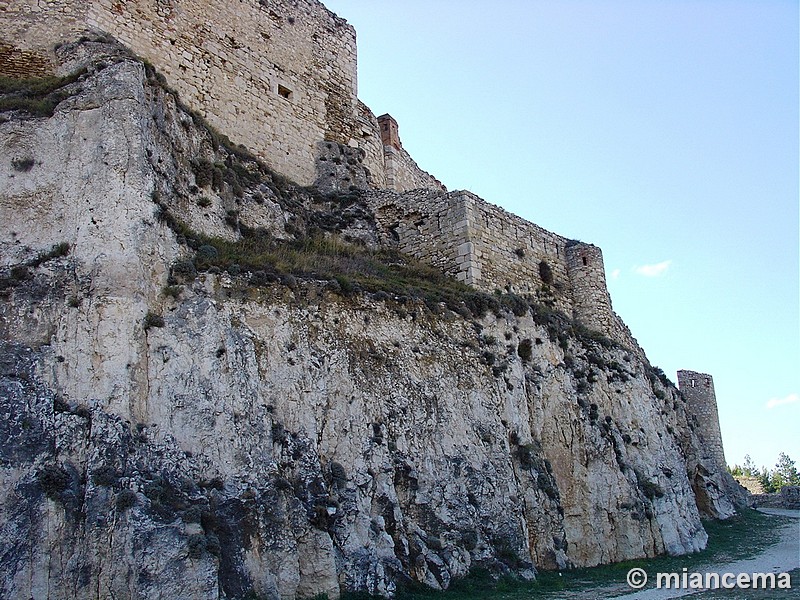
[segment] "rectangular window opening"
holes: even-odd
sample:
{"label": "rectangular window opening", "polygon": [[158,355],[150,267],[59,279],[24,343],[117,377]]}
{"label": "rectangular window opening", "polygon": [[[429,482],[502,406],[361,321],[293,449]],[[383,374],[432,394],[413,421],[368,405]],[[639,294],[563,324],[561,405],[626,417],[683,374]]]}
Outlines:
{"label": "rectangular window opening", "polygon": [[291,99],[293,94],[291,90],[280,84],[278,84],[277,91],[280,96],[286,99]]}

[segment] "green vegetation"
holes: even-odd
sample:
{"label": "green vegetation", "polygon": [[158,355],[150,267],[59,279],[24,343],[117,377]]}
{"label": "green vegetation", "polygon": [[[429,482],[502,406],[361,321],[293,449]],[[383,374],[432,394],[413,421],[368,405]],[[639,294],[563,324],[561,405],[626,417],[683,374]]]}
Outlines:
{"label": "green vegetation", "polygon": [[760,469],[756,468],[749,454],[745,456],[744,466],[736,465],[732,468],[729,468],[729,472],[735,477],[750,477],[758,479],[766,493],[772,493],[779,492],[784,486],[800,486],[800,475],[794,461],[785,453],[779,453],[779,459],[774,469],[770,470],[764,467]]}
{"label": "green vegetation", "polygon": [[162,316],[152,312],[148,312],[144,319],[143,326],[145,330],[153,327],[160,328],[165,326],[165,322]]}
{"label": "green vegetation", "polygon": [[532,341],[528,338],[521,340],[517,348],[517,352],[521,359],[526,362],[529,362],[532,356]]}
{"label": "green vegetation", "polygon": [[669,379],[661,368],[656,366],[652,366],[647,369],[647,375],[651,382],[654,383],[659,380],[663,386],[667,388],[675,387],[672,381]]}
{"label": "green vegetation", "polygon": [[[0,77],[0,113],[15,110],[25,111],[35,117],[48,117],[52,116],[57,105],[68,97],[74,94],[75,90],[67,87],[79,80],[86,72],[85,68],[63,77],[19,78]],[[14,165],[17,170],[27,170],[19,167]],[[33,166],[32,162],[29,166]]]}
{"label": "green vegetation", "polygon": [[124,512],[137,504],[137,496],[135,492],[129,489],[124,489],[116,495],[116,507],[119,512]]}
{"label": "green vegetation", "polygon": [[60,243],[55,245],[47,252],[41,254],[27,263],[28,266],[35,268],[44,263],[55,258],[66,256],[69,254],[71,248],[69,243],[65,242]]}
{"label": "green vegetation", "polygon": [[411,299],[420,299],[434,312],[439,312],[442,305],[467,317],[481,316],[490,310],[498,313],[505,309],[520,315],[529,310],[528,300],[511,294],[491,295],[477,291],[457,281],[438,270],[391,249],[372,250],[360,245],[349,243],[334,235],[326,235],[320,231],[308,236],[300,236],[290,241],[277,240],[266,231],[240,227],[241,239],[232,241],[196,233],[174,218],[163,205],[158,217],[195,249],[194,260],[181,260],[173,266],[172,273],[176,283],[193,278],[197,271],[226,270],[233,275],[249,272],[249,284],[256,286],[291,282],[293,278],[326,280],[333,291],[347,297],[360,292],[370,292],[378,298],[394,298],[403,304]]}
{"label": "green vegetation", "polygon": [[[34,276],[32,270],[44,263],[52,259],[64,256],[70,253],[70,245],[64,241],[55,245],[48,251],[40,254],[34,258],[24,263],[13,265],[7,271],[8,275],[0,275],[0,295],[8,295],[14,287],[21,285],[28,281],[33,280]],[[70,306],[79,306],[80,302],[77,300],[70,299]]]}
{"label": "green vegetation", "polygon": [[35,164],[35,160],[31,157],[27,157],[23,159],[15,159],[11,161],[12,166],[16,171],[21,172],[27,172],[31,170]]}
{"label": "green vegetation", "polygon": [[63,468],[58,465],[47,465],[35,474],[38,482],[46,496],[52,500],[61,500],[61,495],[69,488],[71,480],[70,474]]}
{"label": "green vegetation", "polygon": [[540,277],[545,285],[552,285],[554,282],[554,276],[551,268],[549,264],[545,261],[541,261],[538,266],[539,270]]}
{"label": "green vegetation", "polygon": [[[345,297],[369,293],[374,300],[394,302],[399,305],[420,301],[432,312],[438,314],[444,307],[467,319],[480,317],[489,312],[500,314],[510,312],[519,317],[529,315],[539,324],[546,327],[550,337],[566,349],[570,338],[577,338],[585,345],[614,346],[610,340],[575,323],[568,317],[535,297],[504,293],[486,294],[459,282],[435,268],[393,249],[372,249],[348,239],[341,233],[355,223],[372,223],[375,219],[356,187],[345,192],[325,195],[315,188],[299,186],[272,170],[247,151],[216,131],[199,115],[186,108],[157,71],[145,61],[145,70],[149,81],[173,96],[179,108],[191,116],[195,124],[207,131],[216,156],[193,159],[190,164],[195,179],[194,192],[210,189],[237,203],[246,196],[263,203],[262,187],[267,186],[275,195],[274,201],[293,215],[284,228],[294,239],[277,239],[266,230],[248,228],[240,222],[238,210],[228,208],[224,221],[240,235],[235,241],[205,235],[194,231],[174,216],[157,191],[152,198],[158,206],[158,218],[175,232],[177,239],[195,252],[192,257],[180,260],[173,266],[166,294],[174,296],[180,291],[174,286],[190,282],[200,272],[226,272],[252,287],[280,284],[295,288],[299,279],[327,282],[328,289]],[[544,280],[552,281],[552,268],[544,262],[538,268]],[[211,199],[202,195],[194,201],[201,207],[211,206]],[[529,355],[526,341],[522,346],[522,357]],[[524,258],[524,248],[517,255]]]}

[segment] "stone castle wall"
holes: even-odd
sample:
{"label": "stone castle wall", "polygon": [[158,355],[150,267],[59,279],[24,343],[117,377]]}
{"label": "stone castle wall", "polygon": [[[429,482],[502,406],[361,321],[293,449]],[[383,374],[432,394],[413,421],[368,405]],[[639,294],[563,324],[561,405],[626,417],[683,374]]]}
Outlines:
{"label": "stone castle wall", "polygon": [[427,189],[439,189],[444,190],[444,186],[435,177],[421,169],[404,148],[397,149],[391,146],[384,146],[384,159],[386,183],[388,188],[401,192],[422,188]]}
{"label": "stone castle wall", "polygon": [[403,148],[400,140],[398,123],[390,114],[384,114],[377,118],[381,138],[383,146],[383,159],[385,171],[386,187],[401,192],[417,189],[429,189],[446,191],[445,186],[429,173],[420,168],[407,151]]}
{"label": "stone castle wall", "polygon": [[[367,175],[372,187],[382,189],[386,188],[393,189],[387,183],[384,146],[382,142],[377,118],[370,108],[359,100],[357,106],[357,116],[358,130],[361,135],[361,141],[356,145],[364,151],[364,165],[368,171]],[[318,168],[318,172],[324,173],[324,168]]]}
{"label": "stone castle wall", "polygon": [[610,296],[606,284],[603,256],[600,248],[589,244],[570,242],[565,247],[565,258],[568,272],[573,291],[574,312],[577,320],[590,328],[613,336],[613,315]]}
{"label": "stone castle wall", "polygon": [[[565,290],[569,285],[565,255],[566,238],[550,232],[481,199],[473,194],[464,192],[463,197],[469,207],[475,250],[482,263],[481,270],[482,287],[491,290],[496,289],[518,293],[536,293],[545,285],[556,285]],[[543,260],[550,266],[553,276],[553,284],[547,284],[542,278],[539,265]]]}
{"label": "stone castle wall", "polygon": [[156,67],[189,106],[200,112],[210,124],[230,137],[233,142],[245,145],[273,168],[303,185],[313,184],[318,176],[318,146],[324,140],[361,148],[375,185],[385,185],[382,145],[375,117],[357,99],[356,44],[354,28],[315,0],[242,0],[238,2],[187,0],[179,3],[149,0],[75,2],[24,0],[0,8],[0,68],[3,74],[14,76],[40,75],[51,62],[53,43],[68,41],[92,29],[112,35]]}
{"label": "stone castle wall", "polygon": [[39,77],[53,73],[56,67],[53,46],[76,38],[87,31],[88,3],[65,0],[52,0],[44,3],[34,0],[0,1],[0,75],[15,77]]}
{"label": "stone castle wall", "polygon": [[[88,2],[22,0],[11,5],[0,1],[0,18],[3,28],[0,62],[3,73],[13,75],[40,74],[53,64],[53,45],[95,30],[110,34],[152,63],[189,105],[201,111],[211,125],[262,157],[271,167],[302,184],[315,184],[327,191],[345,191],[352,187],[386,188],[407,194],[379,203],[384,221],[405,251],[454,275],[461,281],[488,291],[500,290],[534,295],[592,328],[628,343],[631,338],[615,320],[606,286],[601,249],[587,244],[576,244],[466,192],[447,193],[440,181],[420,168],[402,146],[397,121],[387,114],[377,117],[357,97],[356,35],[353,27],[315,0],[229,0],[171,2],[164,0],[95,0]],[[543,262],[551,274],[543,278]]]}
{"label": "stone castle wall", "polygon": [[[606,286],[602,253],[596,246],[572,241],[544,229],[485,201],[472,193],[461,191],[447,193],[430,190],[415,190],[400,195],[383,192],[371,192],[368,200],[387,239],[396,242],[401,250],[417,258],[442,269],[460,281],[491,293],[497,290],[536,296],[591,328],[601,332],[627,345],[631,345],[632,337],[616,325],[618,318],[614,315]],[[548,266],[549,276],[543,275],[542,262]]]}
{"label": "stone castle wall", "polygon": [[704,448],[708,455],[720,469],[724,470],[726,465],[720,428],[717,404],[712,375],[686,370],[682,370],[677,372],[679,389],[686,399],[690,412],[696,417],[704,443]]}
{"label": "stone castle wall", "polygon": [[368,194],[367,201],[375,214],[378,226],[383,231],[386,243],[397,245],[400,250],[440,269],[466,283],[473,283],[474,272],[470,263],[465,259],[464,244],[468,243],[469,235],[466,210],[456,194],[426,189],[419,189],[399,194],[388,191],[373,191]]}
{"label": "stone castle wall", "polygon": [[[335,142],[361,151],[363,165],[369,171],[368,185],[402,191],[418,188],[443,189],[441,182],[420,168],[400,144],[385,145],[375,115],[357,99],[357,60],[356,37],[353,27],[315,0],[228,0],[171,2],[163,0],[95,0],[88,2],[22,0],[12,3],[0,1],[0,75],[16,77],[41,76],[55,71],[53,46],[92,32],[108,33],[155,66],[188,105],[202,114],[210,124],[230,137],[233,142],[244,145],[279,172],[306,186],[331,178],[330,165],[320,161],[320,143]],[[332,188],[347,187],[347,174],[335,173],[339,180]]]}
{"label": "stone castle wall", "polygon": [[135,0],[122,3],[111,0],[95,0],[89,14],[89,25],[111,34],[154,65],[190,106],[198,108],[212,125],[255,152],[276,170],[303,184],[312,184],[316,178],[317,145],[322,139],[347,144],[355,139],[364,144],[362,133],[356,130],[356,45],[354,29],[315,0],[286,1],[282,0],[229,2],[224,0],[206,1],[190,0],[179,3]]}
{"label": "stone castle wall", "polygon": [[[464,191],[448,193],[440,181],[420,168],[401,145],[396,121],[388,115],[378,117],[357,98],[357,41],[353,27],[315,0],[126,0],[95,0],[79,2],[66,0],[0,0],[0,75],[16,77],[42,76],[57,70],[55,46],[95,32],[107,32],[154,65],[185,102],[236,144],[243,144],[275,170],[303,185],[317,185],[326,190],[345,191],[352,187],[373,189],[366,195],[386,238],[404,251],[481,290],[529,294],[624,345],[647,360],[629,330],[613,310],[606,284],[602,251],[594,245],[575,242],[544,229]],[[723,470],[725,462],[712,377],[704,374],[680,370],[678,383],[699,423],[709,457]]]}

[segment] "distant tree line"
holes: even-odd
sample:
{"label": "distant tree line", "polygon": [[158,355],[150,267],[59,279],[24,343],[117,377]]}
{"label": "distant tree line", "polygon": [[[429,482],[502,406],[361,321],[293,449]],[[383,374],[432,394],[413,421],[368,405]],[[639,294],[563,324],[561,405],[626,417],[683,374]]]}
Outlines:
{"label": "distant tree line", "polygon": [[775,468],[770,470],[765,467],[758,469],[754,464],[749,455],[745,455],[745,460],[743,465],[736,465],[732,468],[728,467],[729,472],[735,477],[751,477],[757,479],[761,484],[766,493],[770,493],[779,492],[784,486],[800,486],[800,475],[794,461],[785,453],[780,453],[778,462],[776,464]]}

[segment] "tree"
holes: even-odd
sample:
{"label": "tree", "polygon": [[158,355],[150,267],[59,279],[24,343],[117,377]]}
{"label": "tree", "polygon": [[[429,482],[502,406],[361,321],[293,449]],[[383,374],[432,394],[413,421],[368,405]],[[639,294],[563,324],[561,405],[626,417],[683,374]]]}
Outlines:
{"label": "tree", "polygon": [[744,464],[741,469],[743,475],[750,477],[754,477],[758,475],[758,470],[751,458],[749,454],[746,454],[744,458]]}
{"label": "tree", "polygon": [[775,491],[780,491],[780,489],[786,486],[796,486],[800,485],[800,474],[795,466],[795,461],[791,459],[786,453],[780,453],[778,462],[772,476],[772,481]]}
{"label": "tree", "polygon": [[766,468],[762,468],[757,478],[761,484],[763,489],[765,493],[772,493],[776,491],[771,473]]}

